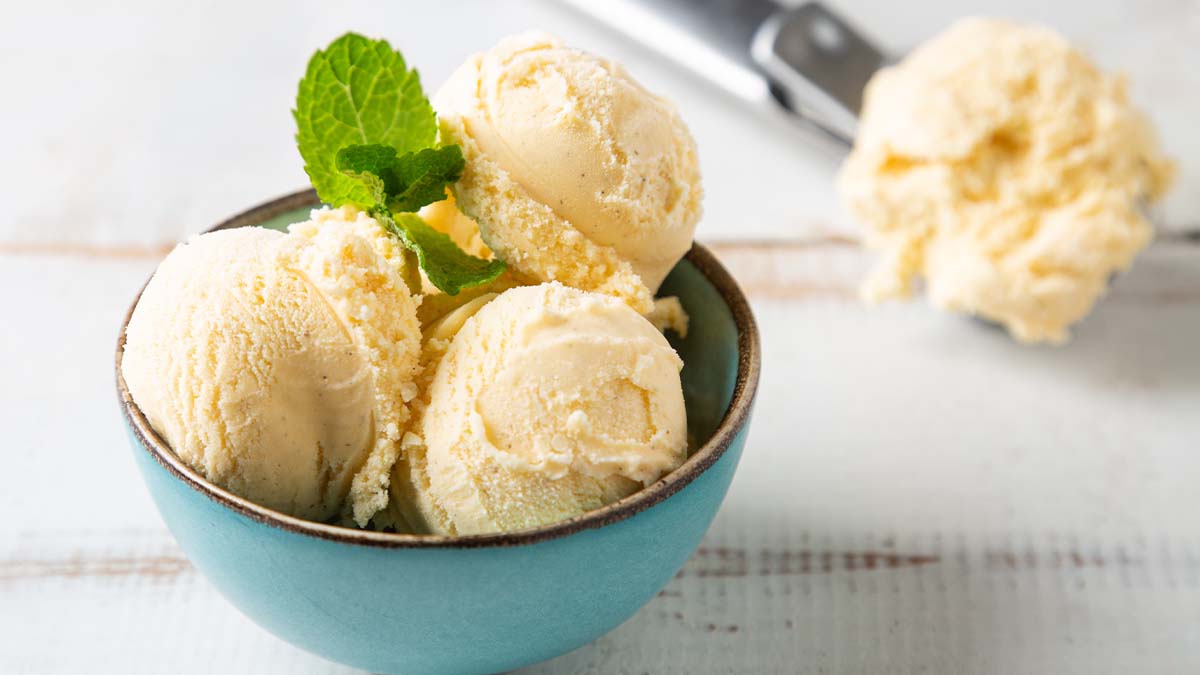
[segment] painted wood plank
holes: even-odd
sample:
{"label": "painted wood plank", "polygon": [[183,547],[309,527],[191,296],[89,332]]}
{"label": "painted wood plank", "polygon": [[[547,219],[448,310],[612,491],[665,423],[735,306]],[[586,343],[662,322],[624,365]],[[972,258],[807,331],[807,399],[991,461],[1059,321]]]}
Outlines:
{"label": "painted wood plank", "polygon": [[[672,582],[634,618],[599,641],[529,672],[611,673],[616,672],[954,672],[1189,672],[1200,666],[1193,626],[1200,611],[1200,542],[1171,543],[1149,539],[1114,541],[1070,535],[981,535],[937,532],[907,536],[798,530],[780,521],[770,528],[726,508],[704,545]],[[19,648],[0,651],[4,672],[75,672],[104,663],[123,672],[350,672],[289,647],[255,627],[229,607],[190,566],[163,532],[78,534],[70,547],[61,539],[21,538],[22,555],[0,562],[0,599],[20,612],[0,612],[0,628]],[[65,631],[75,637],[72,650],[55,649]]]}

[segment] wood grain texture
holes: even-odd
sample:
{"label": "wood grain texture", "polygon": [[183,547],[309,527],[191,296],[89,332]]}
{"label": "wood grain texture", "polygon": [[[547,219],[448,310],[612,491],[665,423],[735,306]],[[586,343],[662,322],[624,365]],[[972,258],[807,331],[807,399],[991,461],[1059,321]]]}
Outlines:
{"label": "wood grain texture", "polygon": [[[983,537],[961,533],[902,537],[801,532],[784,536],[796,549],[740,549],[761,535],[739,529],[736,514],[722,516],[702,549],[651,603],[630,621],[593,644],[528,672],[913,672],[1188,672],[1199,664],[1192,627],[1200,607],[1200,548],[1145,539],[1111,542],[1073,535]],[[23,608],[19,624],[15,615],[0,615],[5,635],[23,635],[22,649],[4,654],[6,672],[71,672],[98,662],[120,664],[122,672],[272,672],[349,672],[288,647],[255,628],[220,600],[160,531],[114,533],[106,543],[90,534],[91,545],[53,551],[63,541],[56,536],[25,542],[24,565],[47,565],[46,573],[0,581],[1,598]],[[76,626],[87,659],[55,650],[55,627]],[[114,549],[133,554],[134,564]]]}

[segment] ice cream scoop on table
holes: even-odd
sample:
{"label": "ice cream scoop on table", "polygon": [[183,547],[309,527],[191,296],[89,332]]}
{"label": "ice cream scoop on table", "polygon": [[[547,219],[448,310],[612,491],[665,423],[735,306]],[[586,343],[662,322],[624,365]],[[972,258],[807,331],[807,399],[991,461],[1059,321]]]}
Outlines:
{"label": "ice cream scoop on table", "polygon": [[629,32],[758,107],[819,129],[825,136],[854,147],[841,172],[838,186],[848,210],[863,224],[865,245],[882,253],[882,260],[862,288],[867,302],[910,296],[922,283],[934,306],[999,323],[1021,342],[1062,342],[1105,292],[1111,275],[1128,267],[1154,234],[1143,211],[1169,188],[1174,167],[1159,148],[1146,116],[1131,103],[1123,78],[1103,73],[1085,56],[1049,28],[998,19],[963,19],[892,67],[884,51],[819,2],[784,7],[771,0],[746,0],[736,3],[694,3],[683,0],[616,0],[603,6],[572,0],[574,5]]}

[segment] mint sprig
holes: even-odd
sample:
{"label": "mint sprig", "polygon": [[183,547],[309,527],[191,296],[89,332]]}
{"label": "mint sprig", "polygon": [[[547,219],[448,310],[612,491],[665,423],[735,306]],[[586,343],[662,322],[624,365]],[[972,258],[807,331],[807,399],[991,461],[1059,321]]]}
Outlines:
{"label": "mint sprig", "polygon": [[457,246],[449,236],[432,228],[415,213],[390,214],[385,210],[371,212],[384,226],[399,237],[407,247],[416,253],[420,266],[432,284],[449,295],[457,295],[461,290],[493,281],[506,269],[505,264],[499,260],[486,260],[469,255]]}
{"label": "mint sprig", "polygon": [[333,41],[327,48],[314,54],[301,81],[293,114],[297,124],[297,144],[308,174],[321,199],[332,205],[353,204],[365,207],[367,198],[361,183],[343,175],[335,167],[336,153],[347,145],[377,143],[392,146],[402,153],[434,146],[437,131],[435,114],[423,91],[416,71],[408,69],[403,57],[384,40],[371,40],[355,33],[348,33]]}
{"label": "mint sprig", "polygon": [[459,179],[465,164],[459,146],[437,146],[436,118],[415,70],[409,70],[401,54],[383,40],[373,40],[349,32],[314,54],[300,83],[293,115],[297,124],[297,144],[310,180],[323,202],[335,206],[350,204],[368,211],[415,254],[422,270],[436,287],[449,294],[495,279],[505,268],[503,261],[474,258],[457,247],[449,237],[433,229],[414,213],[424,205],[446,198],[446,187]]}
{"label": "mint sprig", "polygon": [[464,167],[464,160],[459,146],[443,146],[400,155],[391,147],[377,144],[348,146],[337,153],[336,166],[346,175],[360,181],[374,201],[367,208],[374,217],[416,254],[421,268],[432,283],[446,294],[455,295],[465,288],[492,281],[506,268],[502,261],[476,258],[462,251],[449,236],[432,228],[413,212],[425,205],[445,198],[446,185],[458,180]]}
{"label": "mint sprig", "polygon": [[384,204],[393,212],[414,212],[426,205],[444,199],[446,187],[461,178],[465,163],[460,146],[454,145],[425,149],[400,155],[392,147],[380,144],[347,146],[337,153],[336,166],[343,174],[360,180],[372,194],[376,204]]}

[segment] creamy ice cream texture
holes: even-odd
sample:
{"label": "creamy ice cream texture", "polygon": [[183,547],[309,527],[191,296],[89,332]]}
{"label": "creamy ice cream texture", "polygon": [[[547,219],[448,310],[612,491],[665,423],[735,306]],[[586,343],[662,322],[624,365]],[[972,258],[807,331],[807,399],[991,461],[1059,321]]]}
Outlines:
{"label": "creamy ice cream texture", "polygon": [[400,517],[417,531],[459,535],[522,529],[576,516],[630,494],[682,464],[686,454],[686,420],[679,372],[683,364],[658,330],[623,301],[551,283],[508,290],[496,297],[482,296],[426,329],[432,345],[448,341],[432,365],[418,433],[406,439],[406,459],[398,464],[392,487]]}
{"label": "creamy ice cream texture", "polygon": [[122,372],[134,401],[179,457],[214,483],[268,507],[315,521],[344,520],[421,532],[463,534],[521,529],[576,516],[630,494],[680,465],[686,457],[686,423],[678,359],[659,328],[685,333],[688,319],[677,299],[651,300],[666,274],[690,247],[702,198],[694,144],[672,105],[641,88],[619,65],[567,48],[550,36],[525,34],[469,60],[437,95],[444,140],[462,144],[468,165],[449,199],[422,208],[421,216],[474,256],[504,258],[510,270],[491,283],[450,296],[429,287],[398,240],[356,208],[319,209],[285,234],[255,227],[197,236],[168,255],[148,285],[127,327]]}
{"label": "creamy ice cream texture", "polygon": [[883,250],[883,261],[863,285],[863,296],[870,301],[909,296],[916,278],[924,278],[931,301],[943,309],[976,314],[1000,322],[1020,341],[1064,341],[1070,325],[1083,318],[1106,289],[1111,274],[1128,267],[1153,234],[1141,208],[1167,190],[1173,166],[1160,152],[1149,122],[1130,103],[1123,78],[1105,75],[1060,36],[1045,28],[999,20],[969,19],[958,22],[897,65],[880,71],[868,86],[856,145],[840,173],[839,188],[850,211],[865,224],[867,245]]}
{"label": "creamy ice cream texture", "polygon": [[[652,295],[672,267],[688,249],[701,211],[702,192],[694,141],[673,106],[636,83],[620,65],[568,47],[550,35],[531,33],[508,38],[487,52],[473,56],[456,71],[433,98],[444,139],[462,145],[468,166],[453,191],[462,210],[477,222],[484,243],[520,275],[534,282],[559,281],[566,285],[620,297],[640,312],[650,312]],[[446,217],[441,229],[455,232],[464,225]]]}
{"label": "creamy ice cream texture", "polygon": [[255,227],[203,234],[176,248],[161,264],[140,299],[127,327],[122,372],[132,397],[151,424],[184,462],[218,485],[265,506],[307,519],[327,521],[344,513],[362,525],[387,503],[390,474],[409,415],[406,401],[416,397],[415,375],[421,348],[415,303],[404,281],[406,263],[398,243],[368,217],[351,209],[320,209],[306,222],[292,226],[288,235]]}

